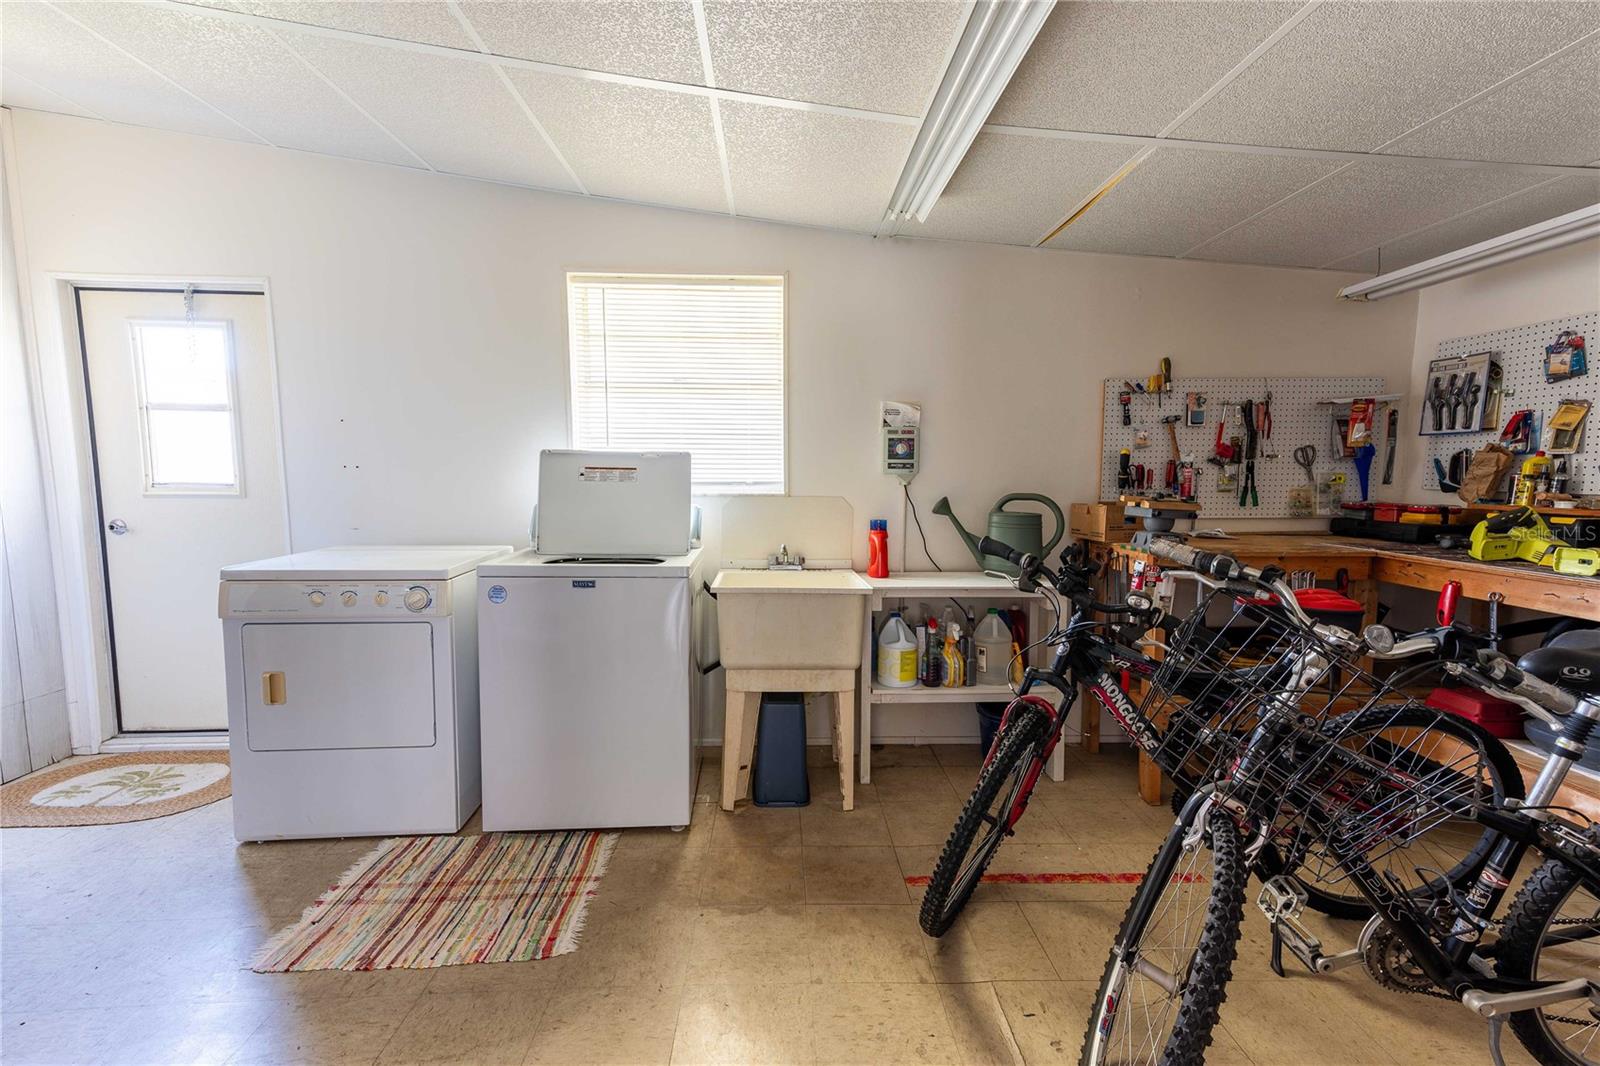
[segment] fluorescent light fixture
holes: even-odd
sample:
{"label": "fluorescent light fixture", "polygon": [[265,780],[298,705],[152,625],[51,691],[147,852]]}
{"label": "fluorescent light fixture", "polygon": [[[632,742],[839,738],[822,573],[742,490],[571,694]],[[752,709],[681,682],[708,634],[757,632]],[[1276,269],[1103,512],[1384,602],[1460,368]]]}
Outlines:
{"label": "fluorescent light fixture", "polygon": [[976,0],[890,201],[889,218],[925,221],[1052,10],[1055,0]]}
{"label": "fluorescent light fixture", "polygon": [[1342,299],[1373,300],[1421,288],[1600,235],[1600,204],[1596,204],[1393,271],[1341,289],[1338,294]]}

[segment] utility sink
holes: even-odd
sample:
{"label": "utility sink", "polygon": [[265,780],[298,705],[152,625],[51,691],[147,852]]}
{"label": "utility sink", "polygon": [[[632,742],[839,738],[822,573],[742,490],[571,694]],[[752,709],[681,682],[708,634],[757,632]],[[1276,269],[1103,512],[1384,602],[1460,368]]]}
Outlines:
{"label": "utility sink", "polygon": [[856,669],[861,663],[865,607],[862,599],[870,595],[871,585],[851,570],[722,570],[710,585],[717,598],[720,659],[724,668],[734,670],[769,670]]}

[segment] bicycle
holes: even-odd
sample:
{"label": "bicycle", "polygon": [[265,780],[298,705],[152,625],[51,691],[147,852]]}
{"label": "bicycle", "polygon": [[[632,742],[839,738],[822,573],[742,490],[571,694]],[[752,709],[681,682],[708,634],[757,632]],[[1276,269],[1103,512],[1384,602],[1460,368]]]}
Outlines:
{"label": "bicycle", "polygon": [[[1279,582],[1284,604],[1234,613],[1218,630],[1207,629],[1204,608],[1180,622],[1167,616],[1150,595],[1134,590],[1124,604],[1099,603],[1093,597],[1094,565],[1066,552],[1057,570],[998,541],[984,537],[979,550],[1010,560],[1020,570],[1014,580],[1020,591],[1041,591],[1056,607],[1057,625],[1033,646],[1049,644],[1056,650],[1050,667],[1025,669],[1015,699],[1009,704],[973,790],[956,821],[931,874],[918,919],[925,933],[937,937],[947,932],[971,896],[1001,843],[1022,816],[1043,768],[1061,737],[1068,714],[1082,684],[1131,740],[1174,782],[1175,795],[1188,793],[1213,774],[1231,750],[1248,738],[1264,695],[1293,685],[1294,641],[1303,629],[1287,620],[1290,611],[1308,623],[1289,590]],[[1491,791],[1520,796],[1515,762],[1502,750],[1482,768]],[[1445,731],[1474,745],[1482,740],[1468,723],[1411,713],[1400,725],[1430,732]],[[1313,883],[1306,888],[1312,905],[1336,913],[1366,912],[1364,901],[1341,898]],[[1382,686],[1368,675],[1353,671],[1325,695],[1328,706],[1337,708],[1357,685]],[[1446,875],[1451,884],[1466,882],[1486,855],[1476,848],[1452,861]],[[1338,720],[1340,731],[1362,734],[1394,728],[1390,715]],[[1159,659],[1140,648],[1151,644],[1145,634],[1159,627],[1177,631],[1183,638],[1167,642]],[[1148,693],[1138,706],[1119,678],[1125,674],[1147,683]],[[1059,707],[1032,693],[1042,683],[1061,693]],[[1272,874],[1293,874],[1283,862],[1268,854]],[[1063,601],[1071,608],[1062,624]],[[1093,621],[1095,611],[1109,620]]]}
{"label": "bicycle", "polygon": [[[1083,1045],[1081,1063],[1202,1063],[1232,975],[1250,864],[1271,847],[1294,869],[1352,885],[1374,912],[1353,949],[1329,955],[1298,921],[1306,895],[1286,876],[1268,877],[1257,902],[1273,925],[1275,946],[1284,945],[1315,975],[1361,964],[1384,987],[1453,998],[1490,1021],[1490,1051],[1498,1065],[1503,1023],[1544,1066],[1596,1066],[1600,1024],[1600,829],[1561,817],[1551,803],[1600,720],[1600,652],[1551,647],[1527,655],[1516,666],[1492,648],[1445,667],[1461,679],[1561,722],[1561,742],[1522,801],[1489,795],[1463,771],[1472,754],[1423,745],[1409,746],[1412,760],[1397,759],[1392,744],[1333,734],[1286,698],[1268,708],[1223,773],[1193,793],[1134,896],[1109,956]],[[1489,852],[1466,887],[1425,869],[1411,883],[1374,865],[1441,824],[1466,820],[1490,834]],[[1439,634],[1397,640],[1381,626],[1359,637],[1328,635],[1345,663],[1364,655],[1397,659],[1440,651]],[[1152,551],[1220,578],[1241,592],[1272,586],[1271,575],[1184,545],[1161,542]],[[1544,857],[1500,918],[1494,918],[1528,849]]]}

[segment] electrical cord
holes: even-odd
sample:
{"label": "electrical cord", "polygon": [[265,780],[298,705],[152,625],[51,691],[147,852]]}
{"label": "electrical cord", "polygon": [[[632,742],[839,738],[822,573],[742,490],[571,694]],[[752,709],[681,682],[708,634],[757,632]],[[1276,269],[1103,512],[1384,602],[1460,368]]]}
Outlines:
{"label": "electrical cord", "polygon": [[914,500],[910,497],[908,483],[902,481],[902,487],[921,541],[925,556],[936,571],[942,572],[942,568],[932,556],[929,550],[926,538]]}

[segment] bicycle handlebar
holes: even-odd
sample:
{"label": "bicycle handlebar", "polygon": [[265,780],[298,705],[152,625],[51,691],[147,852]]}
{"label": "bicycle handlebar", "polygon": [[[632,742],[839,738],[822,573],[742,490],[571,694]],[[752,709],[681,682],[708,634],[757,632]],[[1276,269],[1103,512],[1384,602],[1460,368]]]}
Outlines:
{"label": "bicycle handlebar", "polygon": [[1278,571],[1272,574],[1243,564],[1229,554],[1199,550],[1190,545],[1172,538],[1159,537],[1151,539],[1145,549],[1151,554],[1189,568],[1206,578],[1221,582],[1247,582],[1275,596],[1284,610],[1302,626],[1326,638],[1343,641],[1345,631],[1319,624],[1304,611],[1294,593]]}
{"label": "bicycle handlebar", "polygon": [[1485,650],[1479,653],[1479,666],[1487,677],[1513,692],[1523,695],[1560,714],[1569,714],[1577,708],[1579,697],[1565,689],[1542,680],[1522,670],[1507,657],[1497,652]]}
{"label": "bicycle handlebar", "polygon": [[984,536],[979,540],[978,547],[980,553],[1005,559],[1012,564],[1021,568],[1029,556],[994,538]]}

